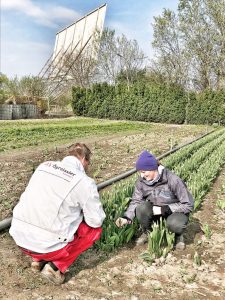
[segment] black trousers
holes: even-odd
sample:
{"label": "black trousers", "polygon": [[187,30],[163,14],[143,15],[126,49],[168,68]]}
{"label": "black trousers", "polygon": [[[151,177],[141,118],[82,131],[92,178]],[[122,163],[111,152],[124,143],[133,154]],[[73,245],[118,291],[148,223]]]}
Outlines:
{"label": "black trousers", "polygon": [[[152,223],[153,222],[159,220],[160,216],[153,216],[152,211],[152,204],[149,202],[144,202],[142,203],[136,207],[136,216],[144,231],[149,230]],[[181,235],[185,229],[187,225],[188,221],[188,217],[187,215],[183,213],[179,213],[175,212],[164,219],[166,219],[166,223],[169,230],[177,235]]]}

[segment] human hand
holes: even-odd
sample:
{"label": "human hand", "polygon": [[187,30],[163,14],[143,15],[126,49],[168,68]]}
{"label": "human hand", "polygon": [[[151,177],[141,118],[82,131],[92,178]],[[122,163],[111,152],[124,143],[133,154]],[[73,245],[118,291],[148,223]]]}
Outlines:
{"label": "human hand", "polygon": [[128,219],[120,217],[116,220],[116,222],[115,223],[117,227],[122,227],[127,224],[129,223]]}

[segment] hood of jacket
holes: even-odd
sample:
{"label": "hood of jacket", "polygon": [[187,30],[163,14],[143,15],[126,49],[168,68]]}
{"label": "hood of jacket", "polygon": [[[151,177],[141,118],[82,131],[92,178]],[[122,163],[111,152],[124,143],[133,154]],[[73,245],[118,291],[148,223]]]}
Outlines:
{"label": "hood of jacket", "polygon": [[158,168],[158,176],[154,179],[150,181],[151,180],[147,180],[143,177],[139,178],[141,179],[139,180],[149,186],[152,186],[156,184],[157,183],[162,183],[160,182],[166,183],[167,181],[167,180],[165,176],[163,176],[164,170],[165,169],[164,166],[160,165]]}
{"label": "hood of jacket", "polygon": [[74,156],[66,156],[62,161],[63,165],[68,166],[68,168],[73,169],[75,169],[80,171],[84,173],[85,173],[84,167],[83,166],[79,159]]}

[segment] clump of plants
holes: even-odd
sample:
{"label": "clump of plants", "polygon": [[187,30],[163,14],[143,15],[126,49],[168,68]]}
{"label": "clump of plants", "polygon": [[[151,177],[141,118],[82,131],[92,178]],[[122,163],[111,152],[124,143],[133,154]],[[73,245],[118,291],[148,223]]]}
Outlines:
{"label": "clump of plants", "polygon": [[207,223],[203,225],[202,229],[206,238],[209,239],[211,239],[212,233],[212,231],[209,225]]}
{"label": "clump of plants", "polygon": [[173,249],[173,246],[175,238],[175,234],[170,232],[167,227],[164,219],[163,221],[161,217],[159,223],[153,223],[152,227],[152,231],[149,232],[148,237],[148,246],[147,251],[142,254],[141,255],[142,260],[143,259],[151,265],[154,261],[156,259],[162,257],[166,257],[169,252]]}
{"label": "clump of plants", "polygon": [[200,254],[196,251],[194,255],[194,264],[197,266],[201,266],[202,262],[202,260]]}
{"label": "clump of plants", "polygon": [[225,199],[221,200],[217,200],[216,204],[219,209],[225,212]]}

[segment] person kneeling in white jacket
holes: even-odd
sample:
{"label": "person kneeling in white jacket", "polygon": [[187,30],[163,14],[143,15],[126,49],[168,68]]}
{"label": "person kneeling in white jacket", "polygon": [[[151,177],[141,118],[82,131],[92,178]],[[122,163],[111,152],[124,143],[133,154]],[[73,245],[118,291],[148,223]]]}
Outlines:
{"label": "person kneeling in white jacket", "polygon": [[41,271],[42,275],[55,284],[60,284],[64,282],[65,278],[64,274],[70,265],[74,262],[78,255],[93,245],[94,242],[99,239],[102,231],[101,227],[105,217],[95,182],[89,177],[86,174],[90,161],[91,151],[85,144],[77,143],[69,147],[69,155],[65,157],[62,161],[48,161],[41,164],[37,167],[20,199],[19,203],[15,207],[13,211],[13,217],[11,227],[9,232],[22,251],[32,257],[33,261],[31,267],[33,271]]}

